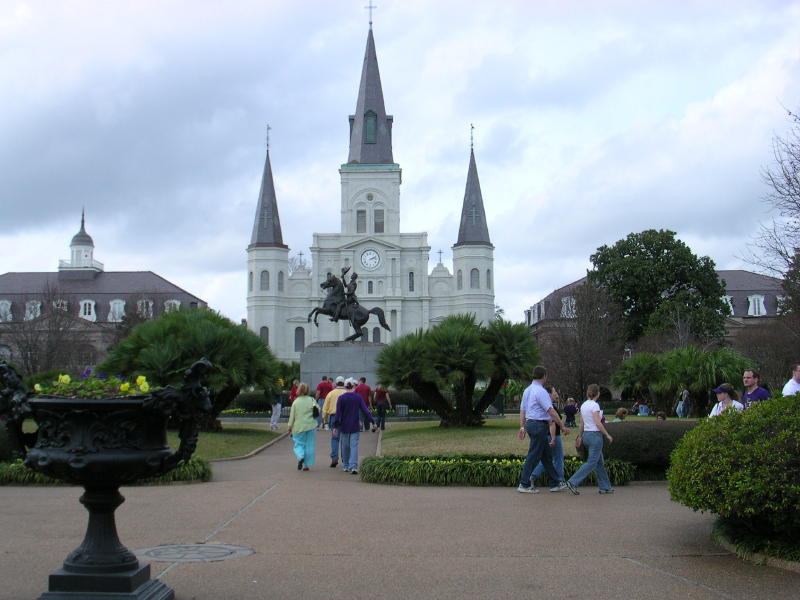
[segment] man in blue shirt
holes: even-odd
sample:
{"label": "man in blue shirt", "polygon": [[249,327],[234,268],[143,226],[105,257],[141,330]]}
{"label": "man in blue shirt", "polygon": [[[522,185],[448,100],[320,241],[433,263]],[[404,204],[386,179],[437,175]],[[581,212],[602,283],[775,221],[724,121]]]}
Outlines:
{"label": "man in blue shirt", "polygon": [[358,474],[358,451],[361,422],[361,416],[364,415],[364,421],[374,424],[374,420],[362,397],[354,391],[355,381],[349,377],[345,382],[346,392],[338,397],[336,411],[332,419],[332,435],[340,435],[343,471],[354,474]]}
{"label": "man in blue shirt", "polygon": [[553,465],[551,448],[549,444],[549,430],[550,422],[554,421],[560,426],[563,435],[567,435],[569,431],[565,426],[552,404],[550,396],[543,386],[547,381],[547,370],[542,366],[536,366],[533,371],[533,380],[530,386],[524,392],[520,407],[520,439],[524,439],[525,432],[530,438],[530,447],[522,471],[517,491],[523,493],[539,493],[530,480],[531,474],[535,466],[541,461],[549,480],[550,492],[556,492],[561,491],[567,488],[565,482],[560,481]]}
{"label": "man in blue shirt", "polygon": [[743,379],[744,391],[742,397],[742,403],[745,409],[749,408],[753,402],[761,401],[770,399],[771,395],[769,391],[759,386],[760,382],[760,373],[751,369],[743,371]]}

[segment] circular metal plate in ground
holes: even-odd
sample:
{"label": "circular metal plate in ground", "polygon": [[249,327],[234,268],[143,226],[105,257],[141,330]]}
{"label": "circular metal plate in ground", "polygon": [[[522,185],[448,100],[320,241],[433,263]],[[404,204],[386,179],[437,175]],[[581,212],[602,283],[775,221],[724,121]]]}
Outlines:
{"label": "circular metal plate in ground", "polygon": [[225,544],[177,544],[138,549],[134,553],[139,557],[150,561],[161,562],[213,562],[248,556],[255,553],[253,549],[241,546]]}

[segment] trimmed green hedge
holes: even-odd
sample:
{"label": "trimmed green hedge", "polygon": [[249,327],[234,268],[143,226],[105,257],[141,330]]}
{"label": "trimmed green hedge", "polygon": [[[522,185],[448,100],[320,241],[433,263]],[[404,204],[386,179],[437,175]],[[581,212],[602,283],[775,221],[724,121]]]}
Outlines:
{"label": "trimmed green hedge", "polygon": [[[202,482],[209,481],[212,475],[211,465],[207,459],[192,456],[188,461],[183,461],[174,469],[168,473],[159,477],[140,480],[134,485],[157,485],[175,482]],[[58,480],[25,467],[21,460],[10,462],[0,462],[0,485],[67,485]]]}
{"label": "trimmed green hedge", "polygon": [[253,392],[243,392],[238,395],[230,408],[240,408],[249,413],[266,412],[271,412],[271,403],[263,391],[255,391]]}
{"label": "trimmed green hedge", "polygon": [[[608,422],[604,425],[614,441],[610,444],[604,443],[604,458],[628,462],[636,466],[636,480],[664,479],[666,471],[670,464],[670,456],[677,444],[687,432],[697,425],[697,421],[671,419],[666,421],[659,421],[654,420],[638,421],[629,421],[618,423]],[[586,450],[582,448],[581,453],[585,460]]]}
{"label": "trimmed green hedge", "polygon": [[672,455],[672,464],[668,472],[671,498],[697,511],[708,511],[721,515],[733,527],[759,538],[790,541],[800,539],[800,411],[800,395],[755,403],[745,411],[728,411],[719,416],[705,419],[681,440]]}
{"label": "trimmed green hedge", "polygon": [[[505,486],[517,486],[524,459],[517,455],[491,456],[483,455],[466,455],[450,456],[443,455],[423,457],[415,456],[369,457],[362,461],[360,472],[363,480],[372,483],[419,485]],[[633,466],[624,462],[611,459],[605,463],[613,485],[625,485],[631,480],[634,470]],[[565,478],[571,476],[583,463],[575,457],[565,457]],[[593,473],[586,481],[587,484],[596,483]]]}

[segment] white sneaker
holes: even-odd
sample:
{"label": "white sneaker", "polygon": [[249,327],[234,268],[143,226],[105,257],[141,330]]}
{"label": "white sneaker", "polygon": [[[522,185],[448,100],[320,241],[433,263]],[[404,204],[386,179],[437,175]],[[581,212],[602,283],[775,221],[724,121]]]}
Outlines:
{"label": "white sneaker", "polygon": [[560,492],[568,489],[568,487],[566,483],[562,481],[556,486],[549,488],[550,493],[551,492]]}
{"label": "white sneaker", "polygon": [[535,494],[539,493],[539,490],[533,486],[529,487],[525,487],[521,485],[519,485],[517,489],[518,492],[523,493]]}

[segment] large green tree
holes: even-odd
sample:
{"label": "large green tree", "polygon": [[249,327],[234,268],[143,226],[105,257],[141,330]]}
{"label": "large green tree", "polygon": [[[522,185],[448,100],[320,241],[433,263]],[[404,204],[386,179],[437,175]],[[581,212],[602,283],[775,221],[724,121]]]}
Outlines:
{"label": "large green tree", "polygon": [[258,336],[214,311],[203,309],[183,309],[166,313],[157,319],[145,322],[135,327],[131,334],[111,349],[107,358],[99,369],[106,372],[127,374],[142,373],[155,385],[180,384],[185,368],[201,358],[207,358],[215,367],[208,380],[213,390],[213,403],[212,414],[205,425],[204,429],[220,429],[217,417],[221,411],[231,404],[244,386],[251,385],[270,387],[276,378],[276,361],[268,348]]}
{"label": "large green tree", "polygon": [[591,281],[602,286],[613,300],[621,305],[626,316],[625,335],[630,342],[636,340],[646,332],[658,332],[673,329],[677,331],[685,330],[702,343],[721,337],[724,332],[724,320],[729,310],[723,300],[725,288],[715,272],[713,261],[707,257],[697,257],[685,243],[678,239],[674,231],[650,229],[639,233],[632,233],[612,246],[601,246],[590,258],[593,268],[588,274]]}
{"label": "large green tree", "polygon": [[[456,315],[448,317],[428,331],[420,331],[397,338],[378,357],[378,377],[383,382],[401,389],[411,389],[417,393],[426,405],[440,417],[442,426],[477,426],[483,423],[482,413],[495,399],[507,378],[527,377],[538,355],[535,343],[524,324],[513,324],[498,318],[485,327],[477,324],[473,315]],[[474,400],[476,384],[482,379],[489,382],[480,398]]]}

